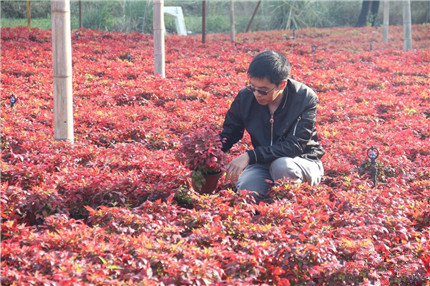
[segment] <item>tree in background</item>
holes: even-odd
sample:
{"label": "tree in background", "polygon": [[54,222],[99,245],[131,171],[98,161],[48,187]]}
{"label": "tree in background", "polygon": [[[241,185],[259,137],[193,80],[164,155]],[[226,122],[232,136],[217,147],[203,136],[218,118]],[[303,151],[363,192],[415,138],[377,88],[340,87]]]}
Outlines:
{"label": "tree in background", "polygon": [[[369,22],[372,26],[376,26],[376,20],[378,13],[380,2],[379,0],[364,0],[362,4],[362,8],[357,22],[356,27],[363,27],[367,25]],[[370,16],[369,13],[369,9],[370,11]]]}
{"label": "tree in background", "polygon": [[321,9],[318,6],[318,2],[310,1],[270,1],[269,7],[270,15],[270,29],[296,29],[300,28],[313,26],[317,26],[321,25],[322,15]]}

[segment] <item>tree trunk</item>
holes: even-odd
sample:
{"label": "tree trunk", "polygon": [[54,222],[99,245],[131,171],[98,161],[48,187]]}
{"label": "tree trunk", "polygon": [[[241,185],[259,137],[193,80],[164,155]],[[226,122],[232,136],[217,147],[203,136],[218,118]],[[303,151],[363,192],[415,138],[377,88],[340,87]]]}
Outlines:
{"label": "tree trunk", "polygon": [[380,1],[378,0],[373,0],[371,4],[370,13],[372,24],[372,26],[377,26],[377,19],[380,3]]}
{"label": "tree trunk", "polygon": [[370,11],[370,15],[371,19],[370,19],[372,26],[376,26],[377,22],[378,21],[376,21],[379,9],[380,4],[380,0],[364,0],[362,4],[362,8],[357,22],[356,27],[363,27],[367,25],[368,21],[369,9]]}
{"label": "tree trunk", "polygon": [[30,0],[27,0],[27,27],[30,32],[31,29],[31,5]]}
{"label": "tree trunk", "polygon": [[159,75],[163,78],[165,78],[165,57],[164,28],[164,0],[154,0],[153,13],[153,22],[154,44],[154,73]]}
{"label": "tree trunk", "polygon": [[430,17],[430,0],[428,3],[428,7],[426,15],[426,19],[425,23],[429,23]]}
{"label": "tree trunk", "polygon": [[235,26],[234,9],[234,0],[230,0],[230,35],[231,41],[235,42]]}
{"label": "tree trunk", "polygon": [[412,49],[412,34],[411,19],[410,0],[403,0],[403,18],[404,38],[404,50],[406,51]]}
{"label": "tree trunk", "polygon": [[82,28],[82,2],[83,1],[79,0],[79,28]]}
{"label": "tree trunk", "polygon": [[384,0],[384,5],[383,22],[383,42],[387,43],[388,42],[389,28],[389,0]]}
{"label": "tree trunk", "polygon": [[71,42],[70,9],[70,0],[51,0],[52,39],[53,49],[53,69],[54,91],[54,136],[55,140],[64,140],[73,142],[74,138],[73,127],[73,110],[72,87],[72,65]]}
{"label": "tree trunk", "polygon": [[362,2],[362,6],[360,14],[357,22],[356,27],[362,27],[366,26],[367,22],[367,18],[371,1],[367,0],[365,0]]}
{"label": "tree trunk", "polygon": [[206,41],[206,0],[202,0],[202,43],[204,44]]}

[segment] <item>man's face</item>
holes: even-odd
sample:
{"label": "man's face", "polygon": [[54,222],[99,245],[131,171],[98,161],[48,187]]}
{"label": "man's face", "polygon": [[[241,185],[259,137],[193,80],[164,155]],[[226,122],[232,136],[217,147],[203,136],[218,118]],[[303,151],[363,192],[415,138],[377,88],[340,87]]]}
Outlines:
{"label": "man's face", "polygon": [[252,91],[257,101],[261,105],[267,105],[272,103],[280,99],[279,96],[283,93],[282,83],[279,87],[275,85],[277,84],[272,83],[269,79],[265,78],[262,79],[253,77],[249,79],[249,84],[248,89]]}

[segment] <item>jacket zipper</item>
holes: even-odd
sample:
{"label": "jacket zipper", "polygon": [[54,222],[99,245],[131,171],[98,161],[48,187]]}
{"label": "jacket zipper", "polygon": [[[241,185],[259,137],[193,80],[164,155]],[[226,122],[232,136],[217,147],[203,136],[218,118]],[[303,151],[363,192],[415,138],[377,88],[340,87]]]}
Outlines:
{"label": "jacket zipper", "polygon": [[270,121],[271,127],[271,135],[270,146],[272,146],[273,142],[273,135],[274,119],[274,115],[275,114],[271,113],[271,117],[269,121]]}
{"label": "jacket zipper", "polygon": [[294,137],[296,133],[297,126],[301,119],[301,117],[300,115],[297,119],[297,121],[294,127],[293,134]]}

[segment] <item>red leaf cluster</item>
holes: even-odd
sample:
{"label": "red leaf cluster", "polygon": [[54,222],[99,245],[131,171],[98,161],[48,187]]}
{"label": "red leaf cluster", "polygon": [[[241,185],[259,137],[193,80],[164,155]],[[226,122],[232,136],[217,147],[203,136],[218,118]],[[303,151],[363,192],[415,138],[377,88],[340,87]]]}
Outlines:
{"label": "red leaf cluster", "polygon": [[[166,36],[166,79],[153,76],[153,38],[149,35],[79,30],[79,39],[72,33],[75,144],[53,141],[53,96],[51,32],[37,29],[1,28],[1,220],[1,285],[250,285],[428,285],[430,280],[430,138],[429,129],[430,103],[430,59],[428,25],[413,26],[413,51],[403,52],[403,27],[390,27],[389,43],[382,43],[381,31],[370,28],[297,29],[295,39],[290,39],[287,31],[255,32],[237,35],[233,44],[227,35],[209,34],[205,45],[198,36]],[[210,126],[220,130],[224,115],[237,92],[246,82],[246,70],[253,56],[266,49],[274,49],[284,53],[292,62],[292,76],[312,87],[319,95],[318,126],[320,139],[327,152],[323,159],[326,175],[320,186],[296,185],[280,182],[273,190],[271,199],[256,205],[248,192],[234,193],[230,185],[221,181],[217,195],[198,196],[188,185],[189,170],[175,158],[183,135]],[[372,166],[366,152],[373,145],[379,150],[377,188],[372,188],[370,173]],[[247,133],[243,139],[227,156],[240,154],[250,146],[249,137]],[[18,99],[14,106],[9,103],[13,93]]]}
{"label": "red leaf cluster", "polygon": [[192,130],[190,134],[184,135],[181,139],[181,143],[176,153],[176,157],[178,161],[192,171],[197,170],[207,173],[212,172],[217,172],[223,169],[225,163],[226,157],[225,153],[222,150],[222,142],[215,129],[208,127]]}

